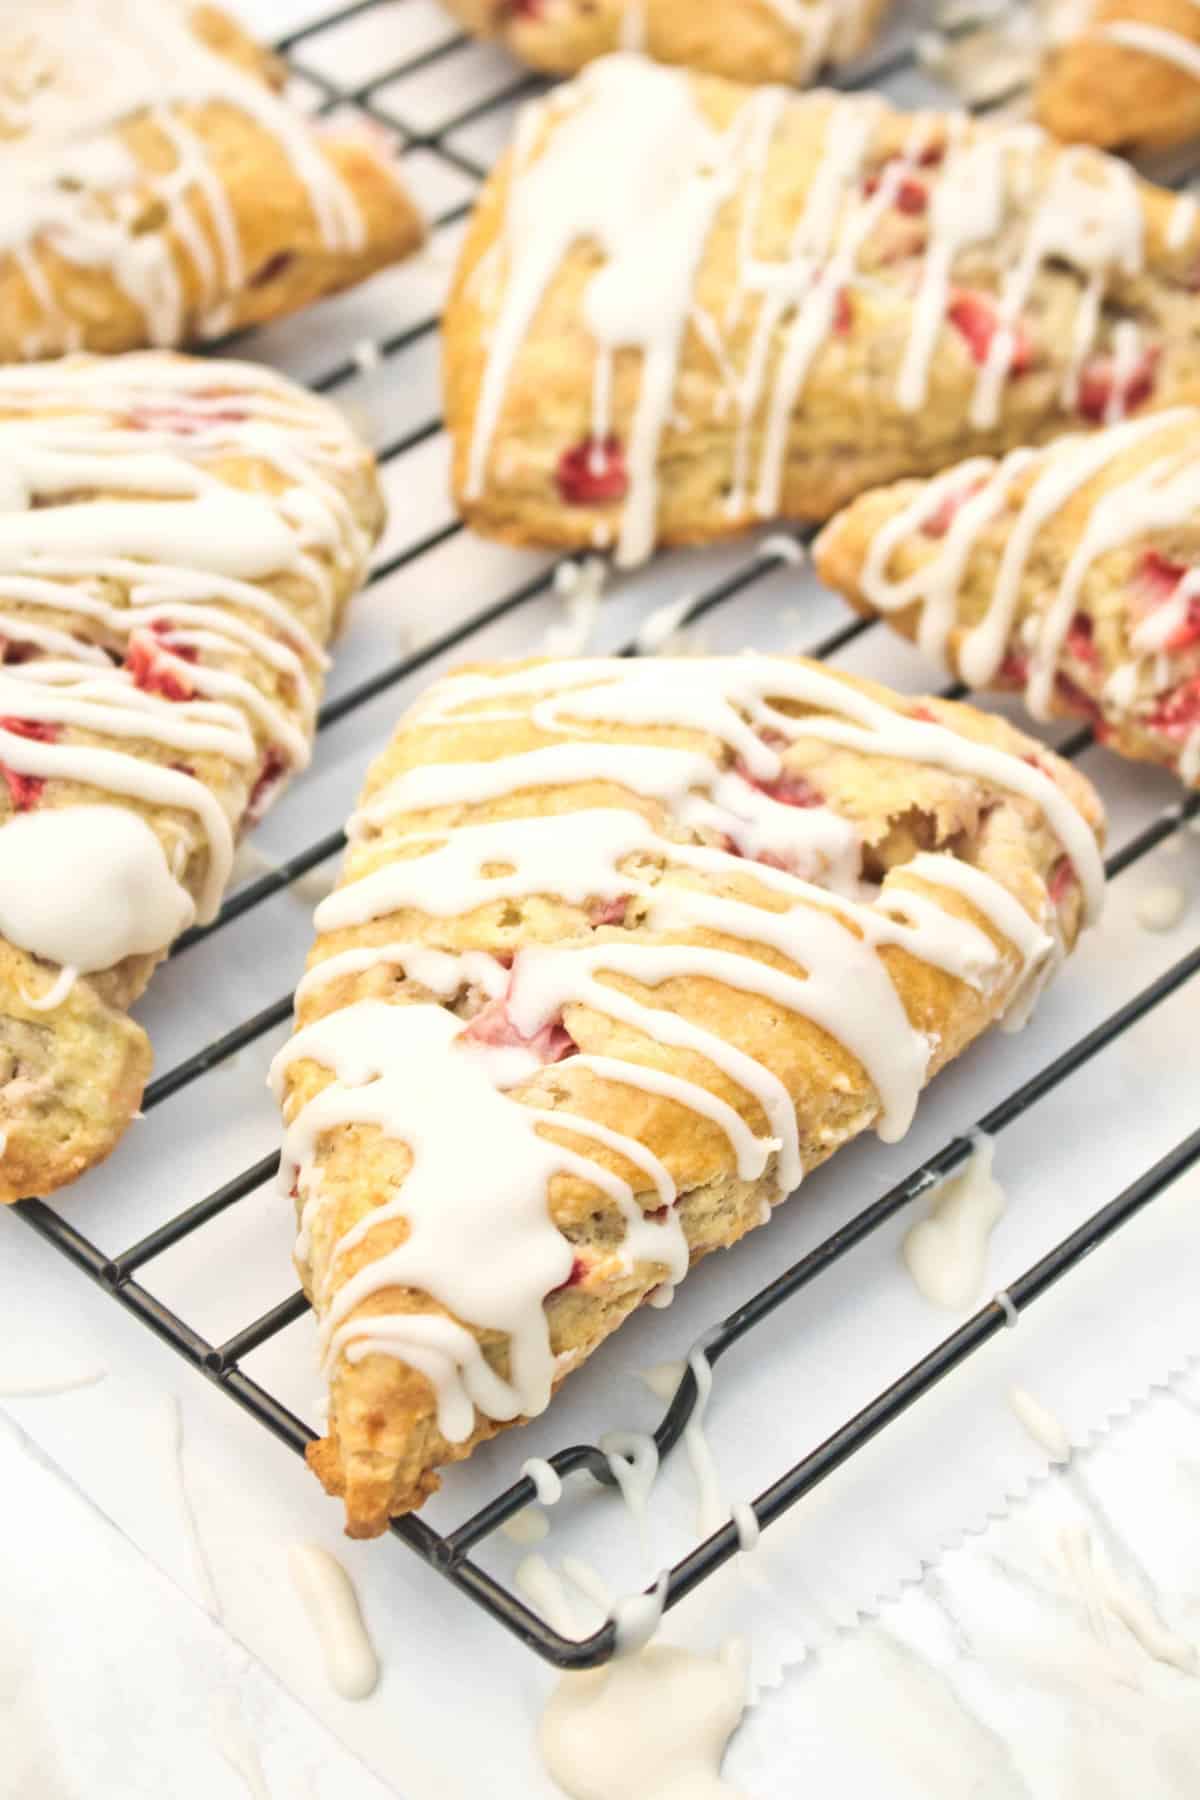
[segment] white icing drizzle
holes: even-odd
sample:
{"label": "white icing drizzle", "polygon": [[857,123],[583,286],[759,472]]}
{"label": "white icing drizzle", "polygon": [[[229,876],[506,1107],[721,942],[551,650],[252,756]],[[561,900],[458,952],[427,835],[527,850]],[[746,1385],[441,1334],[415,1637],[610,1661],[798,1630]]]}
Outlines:
{"label": "white icing drizzle", "polygon": [[734,1503],[731,1509],[731,1514],[737,1533],[740,1551],[744,1553],[750,1553],[758,1546],[761,1536],[761,1528],[754,1507],[748,1502],[739,1501]]}
{"label": "white icing drizzle", "polygon": [[520,1473],[534,1483],[538,1501],[542,1506],[553,1506],[561,1499],[563,1488],[562,1480],[558,1473],[548,1461],[540,1458],[532,1458],[523,1463]]}
{"label": "white icing drizzle", "polygon": [[[552,1221],[549,1184],[565,1174],[594,1185],[625,1222],[615,1260],[667,1295],[689,1268],[671,1170],[636,1139],[580,1116],[508,1097],[544,1060],[536,1048],[580,1005],[703,1059],[758,1105],[769,1135],[758,1136],[734,1108],[700,1083],[616,1057],[574,1055],[573,1069],[679,1102],[726,1134],[743,1179],[760,1179],[773,1155],[782,1193],[802,1177],[795,1106],[775,1072],[702,1024],[612,986],[606,977],[625,975],[645,989],[699,975],[815,1022],[860,1062],[878,1094],[877,1130],[891,1140],[908,1128],[932,1047],[910,1023],[879,952],[894,945],[980,989],[1042,969],[1053,941],[993,877],[944,855],[921,854],[887,880],[875,901],[846,898],[784,869],[662,834],[628,805],[396,833],[389,823],[397,812],[473,804],[545,784],[610,781],[739,838],[747,802],[787,770],[778,743],[806,735],[964,771],[1036,796],[1088,871],[1077,841],[1090,831],[1052,782],[1013,756],[965,741],[943,727],[905,718],[811,665],[749,656],[729,661],[580,662],[444,681],[419,713],[431,725],[469,702],[500,718],[516,693],[532,699],[535,722],[564,740],[485,763],[426,764],[397,777],[358,814],[355,833],[384,832],[401,855],[342,887],[317,909],[319,931],[343,931],[410,908],[433,920],[454,917],[545,893],[581,907],[635,900],[657,943],[600,927],[582,943],[524,944],[506,968],[495,957],[394,941],[340,951],[308,972],[298,993],[303,1000],[341,976],[392,967],[442,1002],[475,988],[504,1013],[499,1037],[435,1005],[363,999],[305,1025],[272,1065],[277,1093],[293,1063],[315,1061],[333,1078],[288,1124],[280,1181],[303,1198],[298,1258],[307,1260],[313,1217],[324,1201],[315,1153],[323,1134],[357,1122],[407,1145],[412,1167],[395,1195],[343,1235],[321,1273],[317,1301],[327,1365],[383,1352],[403,1359],[432,1383],[442,1435],[461,1443],[480,1414],[499,1420],[538,1413],[547,1403],[555,1370],[544,1298],[575,1278],[573,1250]],[[574,722],[687,726],[730,748],[746,773],[721,767],[712,753],[569,738]],[[801,867],[847,828],[829,809],[764,800],[788,825]],[[341,1259],[380,1224],[405,1217],[408,1238],[339,1284]],[[759,882],[784,910],[666,880],[667,869]],[[364,1300],[394,1287],[424,1291],[443,1312],[354,1314]],[[467,1325],[505,1334],[512,1348],[507,1378],[487,1362]],[[688,1433],[702,1483],[707,1481],[701,1423],[709,1369],[698,1351],[693,1363],[702,1398]],[[653,1210],[645,1210],[630,1184],[586,1153],[598,1143],[636,1170]],[[977,907],[1008,948],[938,901],[944,892]],[[705,1490],[706,1532],[729,1515]],[[766,949],[806,973],[791,973],[737,946]],[[798,720],[778,709],[786,698],[820,709]],[[488,1256],[464,1257],[464,1242],[488,1243]],[[721,947],[686,940],[701,930],[724,940]]]}
{"label": "white icing drizzle", "polygon": [[1119,1576],[1104,1557],[1097,1554],[1089,1528],[1081,1524],[1062,1527],[1059,1540],[1063,1563],[1080,1592],[1096,1635],[1105,1642],[1109,1617],[1124,1625],[1141,1649],[1154,1660],[1188,1673],[1197,1668],[1197,1648],[1168,1628],[1158,1616],[1149,1600],[1126,1580]]}
{"label": "white icing drizzle", "polygon": [[572,1800],[667,1800],[740,1800],[734,1789],[720,1777],[720,1766],[726,1744],[740,1720],[746,1703],[747,1657],[743,1646],[735,1639],[716,1657],[668,1646],[652,1645],[636,1656],[621,1657],[604,1669],[565,1676],[552,1694],[542,1718],[540,1748],[551,1776]]}
{"label": "white icing drizzle", "polygon": [[1145,929],[1157,932],[1171,931],[1181,920],[1188,905],[1187,892],[1177,884],[1160,884],[1149,889],[1139,897],[1136,908],[1136,916],[1139,924]]}
{"label": "white icing drizzle", "polygon": [[502,1524],[501,1531],[513,1542],[523,1546],[529,1546],[545,1540],[549,1533],[550,1525],[545,1513],[535,1506],[529,1506],[522,1509]]}
{"label": "white icing drizzle", "polygon": [[296,1543],[288,1549],[289,1574],[319,1641],[330,1686],[345,1700],[364,1700],[375,1690],[379,1679],[379,1662],[364,1622],[356,1590],[346,1568],[331,1552],[314,1543]]}
{"label": "white icing drizzle", "polygon": [[697,1386],[696,1399],[684,1431],[684,1441],[697,1491],[697,1517],[700,1536],[705,1540],[728,1522],[731,1512],[704,1427],[704,1421],[712,1388],[712,1369],[702,1346],[696,1346],[689,1353],[687,1360]]}
{"label": "white icing drizzle", "polygon": [[[43,0],[0,29],[0,51],[8,80],[1,102],[9,134],[0,143],[5,179],[5,215],[0,227],[0,252],[14,256],[42,316],[22,348],[31,357],[77,348],[80,332],[60,312],[35,255],[41,247],[80,269],[105,268],[143,318],[147,338],[154,344],[176,343],[196,327],[219,329],[246,276],[234,207],[217,159],[174,108],[217,106],[235,109],[273,138],[305,190],[325,246],[331,252],[356,251],[364,242],[364,225],[354,198],[307,121],[244,67],[208,48],[189,26],[191,8],[168,2],[147,7],[134,0]],[[142,164],[121,132],[142,117],[162,136],[173,163],[161,174]],[[141,228],[150,201],[159,203],[196,276],[199,293],[189,304],[166,232]],[[39,77],[20,86],[14,78],[25,64],[36,64]]]}
{"label": "white icing drizzle", "polygon": [[[148,742],[172,753],[220,755],[252,782],[264,743],[285,772],[305,766],[325,652],[292,608],[260,583],[286,573],[307,587],[325,636],[333,623],[333,567],[356,568],[366,556],[366,540],[332,477],[360,454],[338,416],[265,369],[140,355],[113,362],[84,358],[45,367],[0,370],[0,414],[35,409],[37,417],[0,417],[0,663],[8,640],[36,654],[0,667],[0,762],[17,777],[69,780],[152,807],[178,809],[192,818],[207,851],[197,917],[213,917],[232,866],[232,807],[189,769],[148,760],[131,746]],[[60,877],[77,885],[81,865],[109,898],[76,923],[77,954],[59,958],[45,936],[7,934],[38,953],[86,971],[106,967],[95,946],[111,940],[118,956],[163,948],[184,924],[182,891],[162,885],[153,832],[133,814],[99,806],[37,811],[9,822],[38,854],[6,869],[6,904],[14,919],[33,917]],[[257,459],[277,468],[289,484],[280,495],[234,489],[211,466],[230,456]],[[242,672],[248,658],[278,672],[298,711],[298,719]],[[100,743],[60,742],[63,731],[87,731]]]}
{"label": "white icing drizzle", "polygon": [[665,1403],[670,1403],[678,1389],[686,1370],[686,1363],[679,1361],[668,1361],[639,1371],[640,1378],[654,1395]]}
{"label": "white icing drizzle", "polygon": [[1200,45],[1177,32],[1163,27],[1137,21],[1115,21],[1098,26],[1093,34],[1108,41],[1170,63],[1200,82]]}
{"label": "white icing drizzle", "polygon": [[1190,193],[1182,193],[1176,200],[1169,217],[1166,238],[1168,250],[1180,251],[1188,242],[1195,228],[1200,207],[1195,196]]}
{"label": "white icing drizzle", "polygon": [[1008,1396],[1011,1410],[1033,1440],[1056,1462],[1067,1461],[1070,1456],[1070,1441],[1064,1428],[1056,1416],[1023,1387],[1012,1386]]}
{"label": "white icing drizzle", "polygon": [[963,1169],[936,1189],[928,1216],[910,1228],[903,1241],[903,1258],[919,1290],[932,1303],[956,1311],[971,1305],[983,1288],[989,1235],[1005,1211],[1006,1195],[992,1174],[995,1139],[976,1133],[974,1151]]}
{"label": "white icing drizzle", "polygon": [[[4,828],[4,853],[0,861],[0,937],[62,967],[50,991],[33,1004],[46,1011],[66,997],[63,977],[110,968],[131,955],[159,952],[191,923],[195,910],[191,899],[171,874],[160,841],[142,818],[126,810],[108,806],[66,807],[14,816]],[[89,870],[87,905],[79,904],[80,869]]]}
{"label": "white icing drizzle", "polygon": [[214,1620],[222,1621],[223,1612],[210,1561],[199,1528],[187,1481],[183,1455],[184,1435],[183,1412],[178,1396],[168,1393],[162,1399],[168,1466],[175,1490],[180,1517],[186,1534],[201,1604]]}
{"label": "white icing drizzle", "polygon": [[[1163,435],[1174,439],[1161,456],[1140,465],[1120,483],[1101,486],[1051,597],[1026,617],[1020,638],[1027,655],[1026,702],[1036,718],[1050,718],[1061,660],[1086,581],[1099,559],[1153,535],[1186,526],[1200,513],[1200,456],[1180,428],[1200,429],[1200,409],[1180,408],[1110,427],[1093,436],[1061,440],[1044,451],[1017,451],[1000,462],[978,458],[925,485],[912,501],[880,525],[870,543],[860,579],[864,597],[883,615],[919,606],[918,643],[925,652],[945,661],[968,563],[985,529],[1008,506],[1016,477],[1032,472],[1024,497],[1008,527],[984,614],[965,634],[957,650],[957,669],[971,686],[983,687],[995,680],[1015,641],[1028,575],[1036,565],[1042,535],[1088,483],[1101,480],[1116,459]],[[1152,705],[1179,677],[1179,664],[1165,652],[1200,589],[1200,569],[1185,572],[1174,593],[1140,620],[1129,633],[1134,656],[1113,671],[1098,699],[1108,716],[1118,720]],[[888,568],[897,549],[938,515],[947,501],[964,496],[934,554],[907,577],[891,577]],[[1180,770],[1187,779],[1190,760],[1200,755],[1199,730],[1180,748]]]}
{"label": "white icing drizzle", "polygon": [[[540,306],[573,246],[588,241],[603,260],[581,294],[581,320],[596,346],[590,440],[596,474],[612,427],[613,361],[619,351],[641,353],[636,405],[624,451],[627,486],[618,529],[617,561],[635,563],[654,545],[658,497],[657,460],[664,431],[681,414],[675,388],[684,335],[690,325],[721,378],[715,416],[737,420],[728,513],[739,517],[749,496],[763,518],[780,511],[790,432],[816,359],[836,332],[845,290],[868,276],[876,286],[899,279],[862,262],[878,231],[914,181],[921,190],[926,235],[906,341],[899,356],[895,395],[900,412],[916,412],[926,403],[931,365],[948,326],[961,262],[984,250],[998,262],[998,293],[968,290],[967,301],[988,313],[989,335],[969,344],[979,363],[966,413],[975,429],[991,429],[999,420],[1006,384],[1020,365],[1022,319],[1046,262],[1070,268],[1080,282],[1060,400],[1068,412],[1076,406],[1080,372],[1105,328],[1102,303],[1112,277],[1138,275],[1144,260],[1142,200],[1126,165],[1083,146],[1057,147],[1031,124],[975,126],[955,115],[942,127],[918,115],[900,152],[875,169],[871,160],[887,112],[873,96],[791,98],[778,87],[754,91],[720,133],[701,114],[688,75],[620,53],[592,64],[571,84],[523,114],[502,237],[489,268],[495,311],[486,328],[488,351],[469,451],[468,493],[482,492],[512,370]],[[767,260],[757,242],[767,160],[782,123],[804,107],[813,107],[825,133],[821,151],[784,252]],[[697,277],[715,220],[736,207],[736,276],[725,318],[718,321],[696,297]],[[1136,327],[1126,318],[1110,332],[1114,365],[1109,414],[1119,419],[1142,354]],[[778,0],[792,26],[820,33],[843,8]],[[1173,247],[1185,245],[1193,215],[1179,211],[1171,221]],[[749,331],[733,334],[751,300],[757,308]]]}

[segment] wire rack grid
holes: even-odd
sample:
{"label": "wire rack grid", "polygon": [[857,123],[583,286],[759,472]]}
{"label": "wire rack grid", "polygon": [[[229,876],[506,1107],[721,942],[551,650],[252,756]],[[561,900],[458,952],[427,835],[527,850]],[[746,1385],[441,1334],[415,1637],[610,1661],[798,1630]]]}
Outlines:
{"label": "wire rack grid", "polygon": [[[460,654],[489,655],[498,628],[508,649],[539,647],[539,630],[553,608],[555,563],[474,546],[441,497],[446,447],[433,383],[438,291],[474,193],[510,127],[513,108],[541,85],[495,52],[470,43],[432,0],[353,0],[307,21],[279,42],[296,98],[316,113],[363,115],[397,137],[412,181],[433,215],[432,279],[404,277],[391,329],[363,344],[358,324],[380,315],[380,277],[368,314],[354,297],[323,308],[320,328],[299,336],[290,324],[237,340],[237,353],[266,356],[367,416],[399,525],[389,531],[371,573],[366,606],[429,589],[420,644],[380,665],[378,651],[348,656],[319,720],[321,732],[388,706]],[[275,1151],[260,1156],[122,1248],[109,1252],[76,1226],[72,1202],[23,1201],[16,1211],[27,1224],[288,1446],[301,1453],[314,1434],[295,1412],[243,1368],[246,1358],[304,1316],[308,1301],[297,1291],[224,1337],[201,1330],[139,1279],[148,1266],[260,1192],[279,1167]],[[758,1495],[753,1508],[762,1526],[769,1525],[1200,1160],[1200,1129],[1176,1142],[1023,1274]],[[613,593],[605,615],[610,651],[639,654],[635,625],[683,583],[682,626],[744,616],[747,642],[779,613],[776,595],[787,559],[767,541],[699,558],[660,558]],[[563,1668],[595,1667],[614,1653],[612,1622],[577,1642],[553,1629],[470,1553],[535,1495],[524,1476],[445,1534],[415,1515],[393,1522],[394,1534],[542,1657]],[[705,1333],[702,1351],[710,1364],[969,1156],[970,1138],[960,1132]],[[1200,976],[1199,944],[1166,965],[1035,1068],[977,1120],[979,1130],[1000,1133],[1178,995]],[[183,969],[203,944],[250,918],[344,847],[342,831],[307,832],[308,807],[286,800],[282,860],[232,893],[214,924],[189,932],[174,948],[172,965]],[[1131,785],[1126,771],[1108,874],[1115,879],[1180,834],[1197,809],[1151,774]],[[149,1115],[288,1021],[292,997],[286,993],[215,1031],[151,1082],[143,1103]],[[919,70],[912,22],[901,15],[873,55],[841,78],[842,87],[881,85],[904,104],[946,103]],[[906,653],[879,625],[845,618],[828,598],[812,598],[800,649],[837,659],[872,645],[890,677]],[[675,1563],[669,1573],[665,1605],[672,1606],[738,1550],[738,1534],[730,1522]],[[690,1368],[654,1433],[663,1456],[677,1443],[698,1401],[697,1380]],[[1086,729],[1057,730],[1050,740],[1107,786],[1114,772]],[[562,1448],[549,1459],[561,1476],[580,1468],[611,1486],[609,1458],[593,1443]],[[469,579],[471,601],[443,606],[440,590]],[[402,393],[405,428],[391,432],[392,402]],[[1178,166],[1158,174],[1182,184],[1194,171]]]}

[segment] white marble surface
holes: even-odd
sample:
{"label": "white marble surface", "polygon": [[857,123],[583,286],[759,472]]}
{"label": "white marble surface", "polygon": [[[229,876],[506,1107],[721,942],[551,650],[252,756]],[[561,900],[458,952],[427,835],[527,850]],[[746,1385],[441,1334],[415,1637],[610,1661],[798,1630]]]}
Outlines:
{"label": "white marble surface", "polygon": [[[751,1800],[795,1800],[802,1792],[868,1800],[1192,1800],[1200,1790],[1200,1682],[1150,1658],[1120,1624],[1101,1635],[1062,1559],[1059,1533],[1070,1523],[1084,1524],[1101,1552],[1179,1634],[1200,1644],[1200,1379],[1194,1375],[1155,1395],[1101,1443],[1043,1482],[1007,1517],[938,1562],[916,1586],[803,1665],[748,1715],[728,1758],[728,1772]],[[488,1793],[472,1751],[448,1744],[443,1780],[416,1788],[405,1777],[404,1743],[395,1742],[395,1783],[379,1782],[259,1664],[150,1564],[83,1495],[72,1489],[10,1424],[0,1427],[0,1482],[5,1496],[0,1571],[0,1795],[5,1800],[302,1800],[478,1800]],[[487,1679],[511,1687],[514,1712],[525,1706],[514,1658],[496,1658]]]}

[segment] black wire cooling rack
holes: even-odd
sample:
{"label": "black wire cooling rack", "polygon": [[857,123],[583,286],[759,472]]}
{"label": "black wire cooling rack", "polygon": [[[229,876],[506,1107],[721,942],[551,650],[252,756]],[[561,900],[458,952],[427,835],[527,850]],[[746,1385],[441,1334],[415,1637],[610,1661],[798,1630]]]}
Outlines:
{"label": "black wire cooling rack", "polygon": [[[250,1196],[275,1174],[280,1159],[274,1153],[253,1164],[115,1256],[109,1256],[43,1200],[27,1199],[14,1209],[26,1223],[282,1441],[301,1455],[313,1434],[299,1418],[243,1370],[244,1358],[304,1315],[309,1303],[299,1291],[218,1344],[211,1342],[137,1280],[143,1266]],[[919,1399],[1200,1159],[1198,1127],[758,1496],[753,1508],[761,1526],[770,1524]],[[317,95],[317,112],[357,111],[397,136],[405,153],[428,152],[476,184],[487,170],[449,139],[463,128],[539,89],[538,79],[521,73],[429,130],[418,130],[381,99],[381,89],[464,52],[467,40],[450,26],[402,60],[355,84],[334,82],[312,60],[324,37],[363,17],[430,0],[353,0],[285,36],[277,46],[300,86]],[[612,1621],[579,1642],[559,1634],[471,1557],[472,1549],[536,1497],[529,1477],[520,1478],[450,1533],[442,1534],[414,1515],[392,1522],[392,1532],[539,1655],[561,1668],[596,1667],[614,1654]],[[958,1136],[703,1335],[703,1352],[710,1364],[919,1195],[954,1171],[972,1151],[970,1137]],[[1200,974],[1199,945],[1006,1096],[977,1122],[989,1135],[1002,1131]],[[406,680],[552,589],[552,567],[508,591],[471,616],[327,703],[319,717],[322,730]],[[291,1016],[290,994],[245,1019],[153,1081],[144,1096],[146,1114]],[[330,833],[232,895],[213,924],[188,932],[175,947],[176,956],[263,903],[345,845],[342,832]],[[739,1538],[731,1521],[677,1562],[669,1572],[664,1604],[674,1605],[736,1552]],[[1200,795],[1153,818],[1108,861],[1110,879],[1130,868],[1200,812]],[[695,597],[680,623],[692,624],[772,574],[783,558],[761,554]],[[916,64],[910,32],[908,42],[894,40],[838,84],[861,88],[903,75]],[[689,1368],[654,1435],[663,1455],[676,1445],[697,1401],[697,1384]],[[418,538],[372,569],[376,584],[454,537],[463,527],[452,521]],[[606,1486],[613,1483],[608,1457],[593,1444],[576,1444],[548,1458],[560,1476],[584,1468]],[[857,618],[809,648],[809,654],[827,658],[878,625]],[[393,357],[438,328],[432,314],[382,340],[380,357]],[[390,464],[439,432],[435,417],[382,448],[379,461]],[[334,392],[364,371],[352,355],[310,382],[317,391]],[[1092,745],[1091,731],[1083,727],[1057,747],[1072,760]],[[469,210],[469,201],[434,218],[434,229],[451,225]],[[1177,186],[1199,171],[1194,166],[1166,172]],[[638,654],[633,640],[620,653]]]}

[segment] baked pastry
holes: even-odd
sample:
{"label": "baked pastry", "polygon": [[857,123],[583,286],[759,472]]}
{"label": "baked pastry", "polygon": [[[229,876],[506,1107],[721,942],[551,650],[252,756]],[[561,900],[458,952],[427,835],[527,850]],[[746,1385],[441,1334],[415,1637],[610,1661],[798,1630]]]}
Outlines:
{"label": "baked pastry", "polygon": [[1097,739],[1127,756],[1166,765],[1191,786],[1200,786],[1200,408],[1184,407],[995,461],[977,458],[928,482],[903,482],[860,498],[826,528],[814,547],[818,572],[861,611],[878,613],[973,687],[1023,690],[1034,717],[1078,716],[1092,721]]}
{"label": "baked pastry", "polygon": [[572,547],[616,545],[619,562],[634,563],[658,543],[710,541],[776,515],[823,520],[857,492],[907,473],[930,473],[974,451],[997,451],[1170,400],[1200,377],[1200,303],[1193,280],[1200,249],[1200,216],[1096,151],[1057,147],[1032,126],[973,124],[960,115],[899,115],[874,96],[753,90],[620,56],[601,61],[524,113],[514,151],[482,192],[445,317],[447,419],[454,436],[454,493],[470,524],[512,542]]}
{"label": "baked pastry", "polygon": [[474,667],[442,682],[407,716],[368,776],[339,887],[317,910],[318,939],[296,997],[298,1029],[272,1070],[287,1124],[281,1179],[299,1205],[298,1269],[316,1308],[330,1388],[329,1430],[309,1458],[329,1492],[344,1496],[349,1533],[369,1537],[437,1488],[436,1469],[548,1402],[553,1387],[660,1285],[765,1220],[808,1170],[869,1125],[890,1141],[906,1131],[922,1084],[996,1019],[1020,1017],[1102,896],[1099,802],[1083,778],[1004,722],[942,700],[911,701],[799,658],[586,660]]}
{"label": "baked pastry", "polygon": [[517,0],[444,0],[450,10],[477,36],[501,41],[512,53],[538,69],[560,74],[575,73],[587,63],[619,49],[643,51],[658,60],[751,83],[808,83],[822,68],[842,65],[865,51],[875,35],[888,0],[711,0],[700,8],[691,0]]}
{"label": "baked pastry", "polygon": [[1044,55],[1035,90],[1035,111],[1042,125],[1064,140],[1139,151],[1166,149],[1200,136],[1200,9],[1194,0],[1088,0],[1068,7],[1056,29],[1052,16],[1052,37]]}
{"label": "baked pastry", "polygon": [[186,0],[39,0],[3,8],[0,36],[0,362],[39,358],[79,349],[113,352],[146,345],[178,345],[277,317],[364,277],[417,247],[423,226],[401,183],[382,132],[310,125],[278,95],[285,72],[220,9]]}
{"label": "baked pastry", "polygon": [[108,1154],[138,1107],[152,1057],[145,1031],[126,1015],[175,936],[193,921],[212,918],[228,876],[235,837],[308,759],[327,643],[363,570],[383,512],[372,459],[335,410],[262,367],[151,352],[0,369],[0,1201],[56,1189]]}

